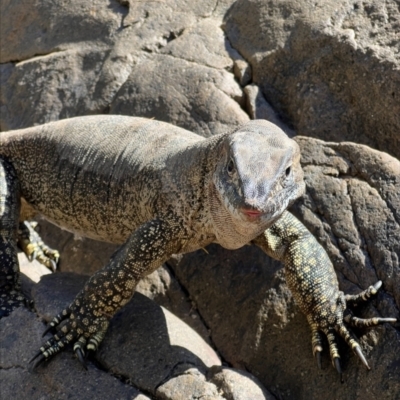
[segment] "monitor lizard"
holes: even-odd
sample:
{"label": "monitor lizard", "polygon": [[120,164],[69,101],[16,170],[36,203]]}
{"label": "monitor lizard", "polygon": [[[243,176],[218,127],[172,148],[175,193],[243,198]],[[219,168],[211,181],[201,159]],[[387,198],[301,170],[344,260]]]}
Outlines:
{"label": "monitor lizard", "polygon": [[51,321],[48,328],[56,332],[39,350],[35,364],[48,359],[71,343],[78,358],[84,365],[86,350],[96,350],[105,335],[110,320],[116,312],[130,300],[139,280],[156,269],[173,254],[190,252],[214,242],[228,249],[236,249],[248,243],[256,244],[269,255],[283,262],[288,286],[311,327],[313,352],[320,366],[322,347],[321,332],[327,336],[333,366],[341,373],[340,358],[334,332],[342,336],[365,366],[370,369],[360,346],[345,325],[364,327],[397,320],[391,318],[360,319],[354,316],[346,305],[369,299],[382,286],[380,281],[358,295],[346,295],[339,289],[336,274],[327,253],[307,229],[287,209],[305,190],[298,145],[273,124],[264,120],[250,121],[231,132],[206,138],[166,123],[148,119],[113,115],[98,115],[61,120],[30,128],[1,133],[0,162],[0,316],[7,316],[13,309],[27,303],[20,291],[17,246],[18,240],[29,257],[36,257],[47,266],[54,267],[59,253],[47,247],[25,220],[39,213],[61,227],[80,235],[121,245],[104,268],[93,275],[71,304]]}

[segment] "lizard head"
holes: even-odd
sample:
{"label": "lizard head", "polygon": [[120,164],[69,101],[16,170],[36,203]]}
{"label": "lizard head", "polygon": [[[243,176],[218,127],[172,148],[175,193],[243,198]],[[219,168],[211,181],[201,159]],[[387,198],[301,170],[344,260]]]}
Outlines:
{"label": "lizard head", "polygon": [[291,139],[277,126],[265,120],[254,120],[243,125],[231,134],[225,136],[220,148],[220,157],[213,177],[213,181],[217,195],[229,213],[237,219],[269,227],[304,191],[303,173],[300,164],[300,150],[296,142]]}

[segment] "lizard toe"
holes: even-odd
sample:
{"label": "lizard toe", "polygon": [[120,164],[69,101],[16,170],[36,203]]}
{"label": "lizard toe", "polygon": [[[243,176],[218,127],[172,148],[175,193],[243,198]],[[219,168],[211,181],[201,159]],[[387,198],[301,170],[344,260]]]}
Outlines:
{"label": "lizard toe", "polygon": [[23,251],[26,255],[29,261],[33,261],[35,259],[45,266],[50,269],[54,272],[57,268],[58,261],[60,256],[58,251],[51,248],[45,244],[38,233],[34,229],[37,225],[35,222],[24,221],[19,224],[18,235],[18,245]]}

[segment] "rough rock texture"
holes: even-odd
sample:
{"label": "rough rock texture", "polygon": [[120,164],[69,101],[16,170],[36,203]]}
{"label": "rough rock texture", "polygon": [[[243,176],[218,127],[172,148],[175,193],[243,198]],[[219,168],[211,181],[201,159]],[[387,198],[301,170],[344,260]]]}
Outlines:
{"label": "rough rock texture", "polygon": [[[224,395],[227,400],[273,400],[276,398],[265,390],[262,389],[262,387],[256,378],[247,372],[235,370],[230,368],[215,366],[210,369],[209,374],[211,378],[210,380],[221,386],[221,390],[223,391]],[[236,389],[241,388],[240,392]]]}
{"label": "rough rock texture", "polygon": [[244,103],[244,94],[233,73],[234,61],[243,59],[229,44],[220,27],[222,17],[232,1],[209,0],[200,2],[185,0],[170,2],[153,2],[117,1],[89,3],[79,0],[67,4],[62,1],[20,1],[1,1],[0,12],[2,16],[0,36],[8,40],[2,40],[0,63],[1,84],[0,107],[1,112],[0,129],[7,130],[79,115],[110,112],[149,117],[165,120],[206,135],[223,131],[249,119],[241,107]]}
{"label": "rough rock texture", "polygon": [[[399,2],[395,0],[300,0],[237,0],[119,1],[5,0],[0,2],[0,131],[15,129],[62,118],[95,113],[116,113],[152,117],[173,123],[207,136],[229,129],[250,118],[266,118],[282,127],[289,135],[296,133],[328,140],[347,140],[367,144],[400,157],[400,127]],[[308,324],[299,312],[286,285],[281,265],[266,257],[259,249],[249,246],[234,252],[211,246],[206,250],[174,259],[140,283],[137,289],[187,323],[197,334],[140,294],[116,317],[100,351],[90,363],[86,374],[69,351],[60,355],[31,375],[25,363],[39,347],[44,327],[32,313],[22,309],[0,323],[0,393],[2,398],[68,398],[205,399],[304,399],[309,398],[400,399],[400,323],[357,333],[372,369],[368,374],[345,345],[341,343],[345,384],[341,385],[325,350],[321,372],[312,358]],[[359,145],[326,143],[300,136],[308,194],[292,209],[327,249],[337,270],[342,290],[353,293],[381,279],[384,285],[377,299],[356,312],[364,316],[399,316],[400,302],[400,214],[400,163],[393,158]],[[48,244],[62,251],[60,270],[90,274],[104,265],[116,247],[77,237],[40,220],[40,232]],[[35,263],[28,263],[21,254],[23,290],[36,301],[37,312],[48,319],[72,299],[84,280],[72,275],[45,277],[38,287],[35,283],[46,271]],[[210,345],[225,364],[212,368],[204,353],[213,354]],[[140,343],[158,347],[148,355]]]}
{"label": "rough rock texture", "polygon": [[233,75],[224,70],[220,70],[166,55],[157,54],[157,55],[145,57],[139,61],[127,80],[118,92],[118,97],[112,101],[110,112],[114,114],[132,114],[160,120],[166,120],[184,128],[209,136],[214,133],[220,133],[232,128],[250,119],[240,107],[239,103],[243,101],[243,94]]}
{"label": "rough rock texture", "polygon": [[253,73],[253,82],[259,86],[268,101],[294,129],[298,134],[316,137],[326,140],[349,140],[366,144],[400,157],[400,13],[398,1],[361,0],[273,0],[266,2],[262,0],[237,0],[225,17],[225,31],[232,45],[251,65]]}
{"label": "rough rock texture", "polygon": [[42,340],[43,325],[35,315],[25,309],[19,309],[8,318],[0,320],[0,393],[2,399],[17,399],[28,398],[33,400],[40,399],[96,399],[105,398],[147,400],[151,399],[138,390],[96,367],[89,363],[87,373],[80,367],[70,353],[66,352],[50,363],[46,369],[41,368],[32,373],[28,368],[28,362],[34,353],[34,349],[41,345]]}

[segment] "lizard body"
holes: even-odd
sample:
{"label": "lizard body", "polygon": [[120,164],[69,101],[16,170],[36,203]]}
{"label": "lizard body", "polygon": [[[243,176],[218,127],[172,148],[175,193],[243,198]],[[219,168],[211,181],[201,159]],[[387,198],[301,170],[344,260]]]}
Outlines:
{"label": "lizard body", "polygon": [[[301,223],[286,210],[305,190],[298,145],[274,125],[266,121],[251,121],[232,132],[205,139],[195,134],[162,122],[140,118],[117,116],[90,116],[63,120],[31,128],[1,134],[0,153],[0,311],[4,316],[23,303],[19,291],[16,247],[18,220],[39,212],[55,224],[84,236],[121,245],[104,268],[93,275],[71,305],[56,317],[49,325],[58,331],[39,351],[40,360],[48,358],[59,351],[68,343],[74,343],[74,350],[82,361],[85,349],[95,350],[104,336],[111,317],[132,297],[137,281],[157,268],[173,254],[193,251],[213,242],[234,250],[252,241],[270,255],[284,262],[288,284],[311,326],[313,337],[313,352],[318,355],[323,351],[318,331],[323,331],[328,337],[332,359],[340,371],[339,356],[333,335],[334,330],[340,333],[368,367],[358,344],[349,334],[343,323],[346,299],[356,301],[375,293],[379,286],[372,286],[359,296],[345,297],[339,290],[333,267],[325,251]],[[372,320],[356,321],[350,314],[349,323],[366,326],[373,325]],[[394,320],[378,319],[374,324]]]}

